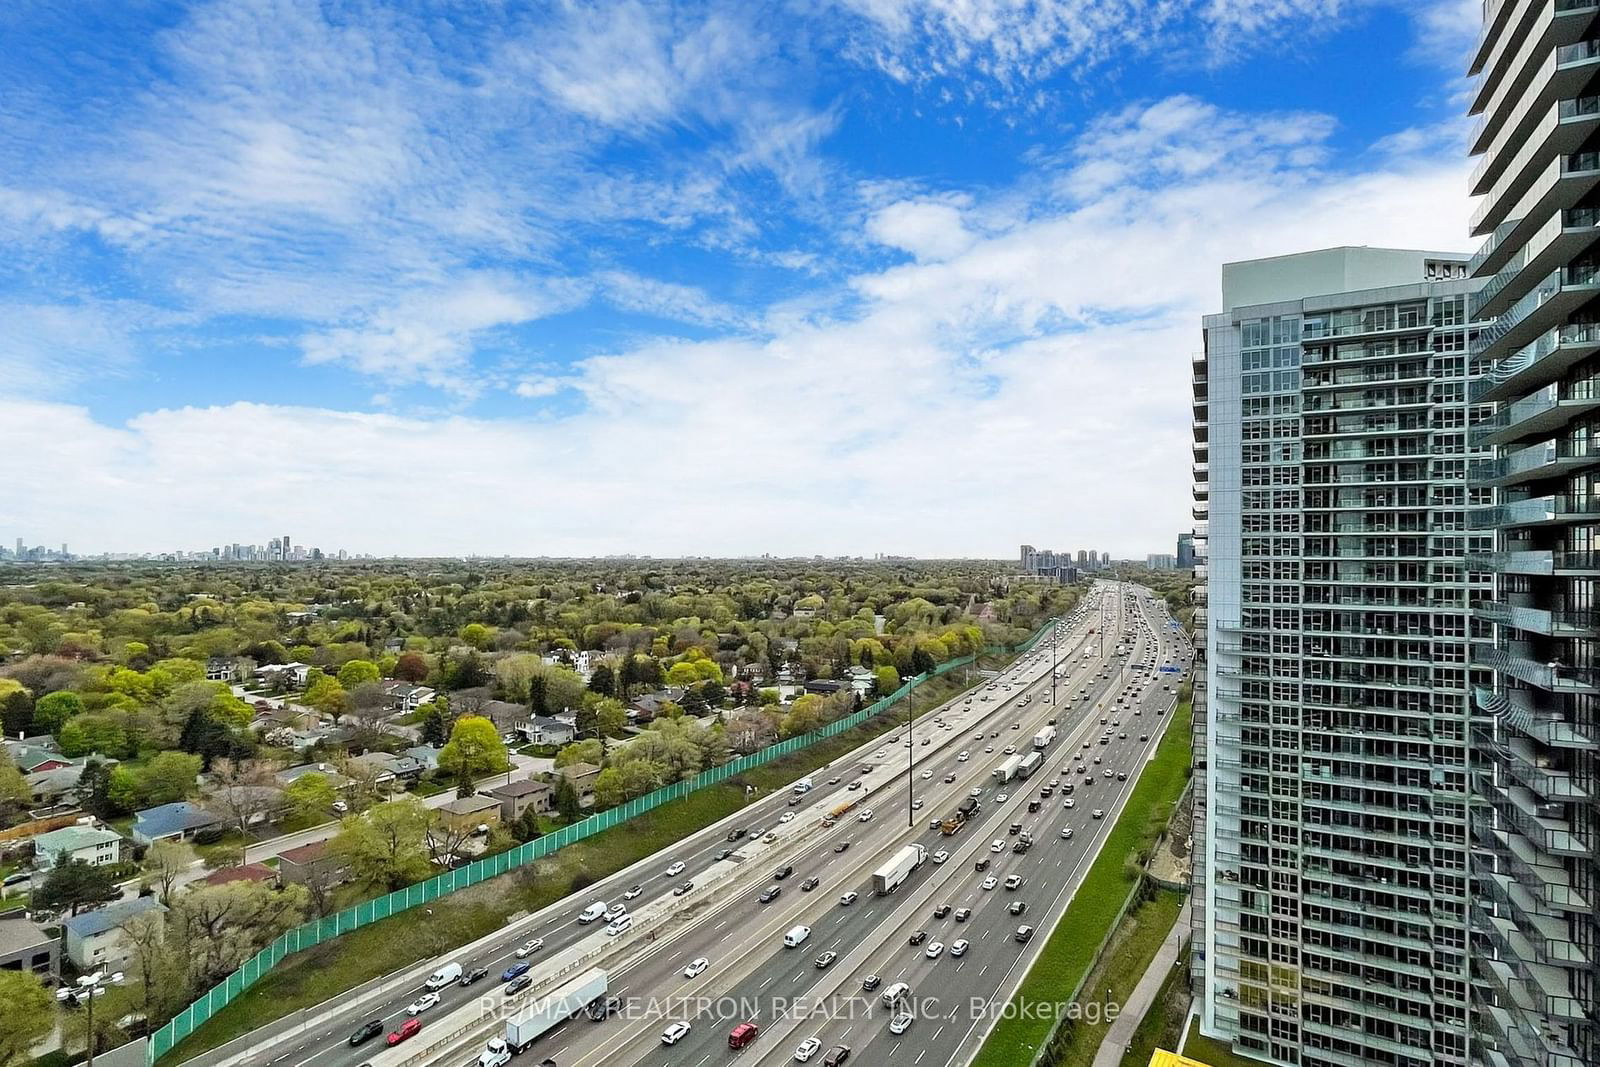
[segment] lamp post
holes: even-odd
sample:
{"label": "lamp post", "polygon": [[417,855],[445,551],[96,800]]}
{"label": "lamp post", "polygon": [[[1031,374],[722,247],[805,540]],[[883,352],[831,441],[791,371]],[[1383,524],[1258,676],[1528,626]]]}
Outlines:
{"label": "lamp post", "polygon": [[95,1051],[94,1003],[96,997],[102,995],[108,986],[122,983],[124,976],[123,972],[97,971],[77,978],[77,988],[65,987],[57,991],[57,999],[61,1001],[80,998],[86,1009],[87,1038],[86,1067],[93,1067]]}
{"label": "lamp post", "polygon": [[909,828],[915,825],[914,797],[914,757],[915,753],[914,732],[914,692],[918,677],[914,675],[910,680],[907,692],[907,710],[908,718],[906,739],[907,743],[908,761],[907,767],[908,799],[907,815]]}

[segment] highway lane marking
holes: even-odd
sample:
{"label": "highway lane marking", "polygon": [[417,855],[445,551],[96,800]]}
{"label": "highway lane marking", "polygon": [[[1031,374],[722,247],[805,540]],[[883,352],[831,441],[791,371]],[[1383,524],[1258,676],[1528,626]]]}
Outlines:
{"label": "highway lane marking", "polygon": [[917,1057],[913,1060],[914,1065],[921,1062],[922,1058],[926,1055],[927,1050],[923,1049],[918,1053]]}
{"label": "highway lane marking", "polygon": [[942,1024],[933,1036],[932,1041],[937,1041],[945,1026]]}
{"label": "highway lane marking", "polygon": [[980,971],[978,977],[981,978],[986,972],[988,968],[988,965],[985,965]]}
{"label": "highway lane marking", "polygon": [[891,1057],[901,1047],[902,1041],[897,1040],[891,1048],[890,1053]]}

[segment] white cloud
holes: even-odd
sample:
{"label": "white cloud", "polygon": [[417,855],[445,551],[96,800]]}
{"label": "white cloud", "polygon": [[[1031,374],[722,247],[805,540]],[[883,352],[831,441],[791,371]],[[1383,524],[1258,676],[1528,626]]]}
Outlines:
{"label": "white cloud", "polygon": [[965,226],[959,205],[951,202],[922,199],[913,201],[899,201],[876,212],[868,221],[868,232],[872,238],[882,244],[909,252],[920,261],[948,259],[970,248],[975,239]]}
{"label": "white cloud", "polygon": [[[1262,116],[1260,124],[1183,97],[1124,112],[1086,131],[1029,198],[1008,190],[901,202],[961,205],[987,222],[953,243],[951,227],[901,222],[902,244],[938,253],[854,278],[855,311],[769,314],[762,334],[697,341],[650,339],[562,370],[520,375],[516,390],[531,398],[576,397],[536,420],[375,415],[243,404],[151,412],[116,428],[98,424],[77,408],[12,400],[0,412],[0,453],[27,453],[45,438],[65,445],[48,478],[25,474],[0,509],[87,548],[119,530],[118,547],[204,546],[290,523],[312,543],[391,553],[588,553],[897,552],[1008,555],[1017,541],[1135,553],[1164,550],[1187,525],[1189,355],[1199,347],[1199,316],[1216,310],[1221,262],[1345,243],[1452,249],[1465,246],[1465,163],[1408,154],[1395,142],[1362,173],[1330,171],[1318,159],[1329,125],[1313,116]],[[466,292],[443,293],[374,322],[349,347],[377,368],[450,365],[463,336],[539,311],[547,298],[497,276]],[[1176,137],[1145,182],[1086,179],[1105,146],[1155,147]],[[275,460],[251,474],[251,493],[222,496],[195,489],[237,480],[237,455],[273,455]],[[411,359],[407,329],[440,331]],[[700,295],[670,290],[654,297],[680,308]],[[416,508],[418,486],[427,486],[429,507]]]}

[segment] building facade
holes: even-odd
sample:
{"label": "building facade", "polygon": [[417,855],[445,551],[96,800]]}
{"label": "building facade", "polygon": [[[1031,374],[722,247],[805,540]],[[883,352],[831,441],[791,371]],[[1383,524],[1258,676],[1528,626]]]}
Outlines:
{"label": "building facade", "polygon": [[1595,858],[1600,819],[1595,751],[1600,743],[1600,446],[1590,444],[1600,433],[1600,194],[1600,8],[1591,0],[1484,0],[1482,33],[1473,58],[1472,194],[1480,197],[1470,226],[1483,243],[1469,263],[1478,290],[1472,312],[1495,323],[1479,332],[1471,354],[1485,366],[1473,399],[1495,405],[1493,416],[1477,430],[1474,443],[1495,449],[1494,459],[1474,465],[1476,483],[1497,489],[1498,501],[1473,516],[1475,526],[1493,535],[1494,596],[1480,608],[1494,638],[1474,651],[1494,676],[1477,694],[1482,714],[1474,739],[1474,1012],[1478,1063],[1570,1067],[1599,1063],[1600,876]]}
{"label": "building facade", "polygon": [[1485,549],[1489,538],[1467,532],[1467,509],[1489,491],[1468,489],[1468,295],[1465,256],[1385,249],[1337,248],[1223,267],[1224,312],[1205,318],[1203,365],[1196,368],[1196,516],[1205,515],[1206,633],[1203,739],[1198,746],[1206,823],[1195,875],[1204,1030],[1252,1056],[1282,1064],[1452,1067],[1469,1063],[1469,728],[1472,715],[1471,601],[1487,589],[1487,574],[1467,570],[1466,553]]}

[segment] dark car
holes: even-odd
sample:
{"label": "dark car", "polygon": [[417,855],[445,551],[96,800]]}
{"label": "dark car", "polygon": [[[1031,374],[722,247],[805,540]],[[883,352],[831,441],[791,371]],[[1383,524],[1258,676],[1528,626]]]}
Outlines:
{"label": "dark car", "polygon": [[769,903],[777,898],[781,893],[781,887],[775,885],[769,887],[760,894],[759,901],[763,904]]}
{"label": "dark car", "polygon": [[909,937],[909,945],[916,946],[922,944],[928,937],[926,930],[917,930]]}
{"label": "dark car", "polygon": [[736,828],[729,831],[726,836],[726,840],[730,842],[740,840],[745,834],[745,830]]}
{"label": "dark car", "polygon": [[792,874],[793,870],[792,865],[787,865],[776,870],[773,875],[774,880],[783,880]]}
{"label": "dark car", "polygon": [[1018,854],[1026,853],[1031,847],[1031,842],[1024,840],[1019,840],[1012,846],[1012,852]]}
{"label": "dark car", "polygon": [[349,1036],[348,1043],[352,1047],[360,1045],[378,1036],[384,1032],[384,1024],[380,1018],[366,1022]]}
{"label": "dark car", "polygon": [[850,846],[850,841],[842,841],[835,845],[833,850],[836,854],[845,852]]}
{"label": "dark car", "polygon": [[519,993],[523,990],[529,988],[533,983],[533,976],[530,974],[522,974],[505,985],[504,990],[505,995],[510,996]]}
{"label": "dark car", "polygon": [[1008,907],[1009,913],[1013,915],[1019,915],[1024,913],[1027,907],[1027,902],[1020,900],[1012,902]]}
{"label": "dark car", "polygon": [[820,880],[817,877],[813,876],[807,878],[801,883],[800,887],[803,892],[810,892],[820,884]]}
{"label": "dark car", "polygon": [[520,961],[513,964],[504,971],[501,976],[501,982],[509,982],[518,977],[524,974],[531,969],[532,964],[527,961]]}
{"label": "dark car", "polygon": [[976,860],[975,865],[975,871],[980,873],[986,871],[990,865],[990,860],[987,858]]}
{"label": "dark car", "polygon": [[588,1016],[591,1020],[599,1021],[620,1011],[622,1007],[621,998],[616,996],[598,998],[585,1009]]}
{"label": "dark car", "polygon": [[693,881],[687,881],[674,888],[673,893],[676,896],[681,896],[691,891],[694,887]]}
{"label": "dark car", "polygon": [[933,916],[936,919],[943,919],[951,913],[951,906],[947,904],[941,904],[934,909]]}
{"label": "dark car", "polygon": [[869,974],[863,980],[862,986],[863,990],[869,992],[875,990],[881,985],[882,979],[878,974]]}
{"label": "dark car", "polygon": [[715,856],[715,861],[722,861],[727,859],[734,854],[734,850],[725,848],[718,851]]}
{"label": "dark car", "polygon": [[469,986],[484,978],[488,975],[489,971],[487,967],[476,967],[464,973],[459,980],[459,984],[463,986]]}
{"label": "dark car", "polygon": [[1029,813],[1036,813],[1040,811],[1042,806],[1042,802],[1036,799],[1034,800],[1030,800],[1027,809]]}
{"label": "dark car", "polygon": [[841,1067],[849,1058],[851,1051],[850,1047],[845,1045],[836,1045],[827,1053],[822,1062],[822,1067]]}

